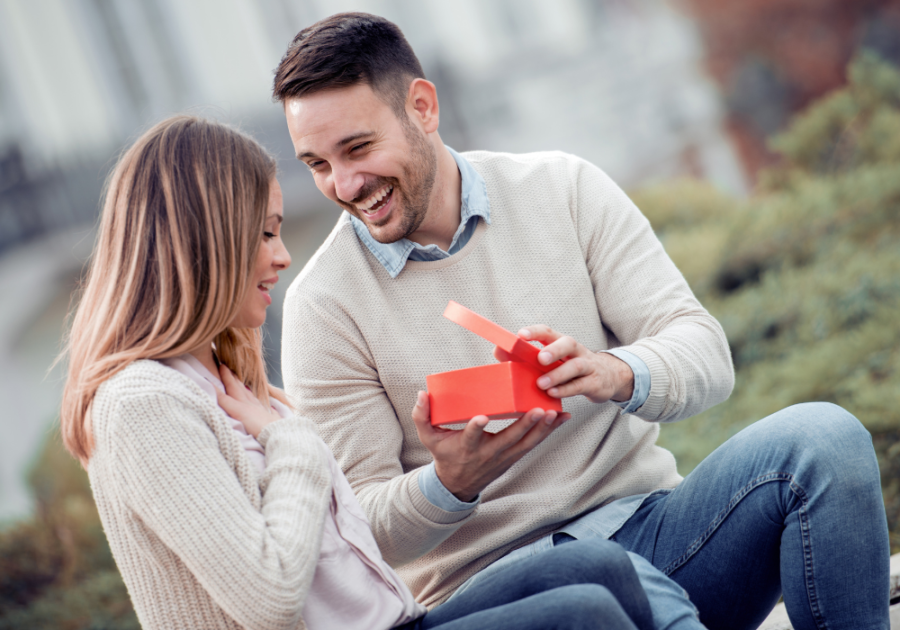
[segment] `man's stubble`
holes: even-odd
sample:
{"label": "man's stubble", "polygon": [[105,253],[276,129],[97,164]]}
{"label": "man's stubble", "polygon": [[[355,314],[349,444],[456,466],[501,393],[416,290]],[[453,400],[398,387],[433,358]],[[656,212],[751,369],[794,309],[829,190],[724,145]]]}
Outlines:
{"label": "man's stubble", "polygon": [[[403,173],[403,182],[393,177],[380,177],[372,181],[361,190],[354,201],[358,202],[367,198],[376,191],[387,184],[393,185],[394,203],[399,202],[402,213],[397,229],[388,234],[377,234],[372,231],[372,225],[363,218],[353,203],[340,202],[342,206],[355,216],[364,222],[373,238],[382,243],[393,243],[411,235],[420,227],[427,214],[436,178],[437,168],[437,157],[435,149],[424,134],[409,121],[401,118],[401,123],[406,141],[409,146],[409,157],[401,166]],[[390,221],[393,216],[389,215],[386,220]]]}

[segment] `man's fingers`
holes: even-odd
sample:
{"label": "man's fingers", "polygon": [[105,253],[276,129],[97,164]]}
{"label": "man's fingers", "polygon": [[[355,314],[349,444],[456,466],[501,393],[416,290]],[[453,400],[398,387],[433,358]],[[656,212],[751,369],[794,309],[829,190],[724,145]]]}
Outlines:
{"label": "man's fingers", "polygon": [[567,336],[560,336],[559,338],[542,348],[538,355],[538,361],[544,365],[549,365],[558,360],[565,360],[585,354],[586,350],[583,346],[571,337]]}
{"label": "man's fingers", "polygon": [[539,408],[534,408],[526,413],[512,424],[506,427],[493,435],[493,447],[496,452],[512,448],[520,442],[524,437],[530,431],[537,425],[541,424],[546,415],[543,409]]}
{"label": "man's fingers", "polygon": [[530,341],[538,341],[545,345],[552,343],[563,335],[555,331],[548,326],[544,325],[532,325],[520,329],[516,334],[521,338]]}
{"label": "man's fingers", "polygon": [[418,436],[421,442],[427,447],[433,443],[435,434],[444,430],[433,426],[430,421],[430,401],[427,393],[423,391],[418,391],[417,398],[411,416],[415,424]]}
{"label": "man's fingers", "polygon": [[520,452],[516,455],[516,459],[519,459],[538,445],[560,426],[571,417],[569,413],[560,413],[550,409],[544,416],[542,420],[534,425],[522,438],[517,444],[516,449]]}
{"label": "man's fingers", "polygon": [[595,396],[589,377],[578,377],[561,385],[552,387],[546,393],[555,398],[566,398],[578,395],[585,395],[590,397]]}
{"label": "man's fingers", "polygon": [[490,420],[486,416],[480,415],[472,418],[466,425],[462,431],[462,442],[466,449],[473,452],[478,450],[484,435],[484,429]]}
{"label": "man's fingers", "polygon": [[416,424],[427,423],[430,425],[430,402],[427,393],[423,391],[419,391],[417,394],[417,399],[412,412],[412,418]]}
{"label": "man's fingers", "polygon": [[586,361],[579,357],[575,357],[567,361],[555,369],[537,378],[537,384],[540,389],[547,390],[568,383],[585,375],[590,373],[590,367]]}

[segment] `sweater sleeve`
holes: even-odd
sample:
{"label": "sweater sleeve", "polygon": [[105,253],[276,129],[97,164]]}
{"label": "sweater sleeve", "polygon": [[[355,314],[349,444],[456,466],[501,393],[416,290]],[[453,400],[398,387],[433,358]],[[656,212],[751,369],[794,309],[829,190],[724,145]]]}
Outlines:
{"label": "sweater sleeve", "polygon": [[[453,534],[476,510],[447,511],[431,503],[422,492],[418,479],[421,468],[405,470],[401,462],[404,434],[400,419],[380,380],[378,370],[361,333],[341,307],[327,296],[311,295],[303,285],[293,285],[285,299],[282,344],[282,367],[285,389],[295,409],[315,422],[321,436],[331,448],[367,516],[383,557],[392,567],[399,567],[428,553]],[[305,331],[317,331],[313,337]]]}
{"label": "sweater sleeve", "polygon": [[642,359],[650,369],[651,385],[648,399],[634,414],[648,421],[671,422],[692,416],[727,399],[734,385],[734,372],[727,340],[720,325],[698,302],[684,278],[664,250],[647,220],[619,187],[598,168],[582,160],[576,160],[573,175],[574,198],[570,200],[573,218],[590,276],[601,321],[624,345],[620,348]]}
{"label": "sweater sleeve", "polygon": [[261,482],[261,507],[254,506],[219,450],[219,444],[199,413],[189,404],[170,394],[141,394],[117,401],[109,422],[112,462],[126,504],[151,532],[176,555],[215,602],[240,625],[251,628],[301,628],[302,609],[318,562],[324,520],[331,498],[331,478],[322,448],[308,419],[288,418],[269,425],[258,438],[266,449],[267,467]]}

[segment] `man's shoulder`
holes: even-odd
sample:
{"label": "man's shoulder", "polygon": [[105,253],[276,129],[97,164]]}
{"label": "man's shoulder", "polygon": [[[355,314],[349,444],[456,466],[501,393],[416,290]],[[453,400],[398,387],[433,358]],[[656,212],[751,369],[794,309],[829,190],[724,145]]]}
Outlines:
{"label": "man's shoulder", "polygon": [[460,153],[464,157],[478,169],[484,168],[486,169],[507,170],[511,172],[544,168],[576,168],[580,165],[587,163],[584,159],[572,154],[561,151],[544,151],[525,153],[517,153],[497,152],[482,150],[474,150]]}

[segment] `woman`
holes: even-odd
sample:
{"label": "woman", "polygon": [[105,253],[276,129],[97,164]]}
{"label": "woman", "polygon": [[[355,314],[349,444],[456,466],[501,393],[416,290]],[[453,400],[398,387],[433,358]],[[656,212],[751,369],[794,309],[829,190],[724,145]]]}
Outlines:
{"label": "woman", "polygon": [[365,517],[333,457],[307,420],[293,416],[282,392],[267,384],[260,338],[272,287],[291,260],[281,241],[282,204],[274,160],[255,141],[221,124],[179,115],[147,131],[122,157],[110,177],[96,246],[67,345],[68,371],[61,418],[65,445],[86,466],[105,531],[142,625],[146,628],[495,628],[651,628],[653,618],[628,558],[616,545],[573,542],[540,556],[540,570],[503,571],[427,614],[380,555]]}

